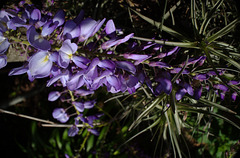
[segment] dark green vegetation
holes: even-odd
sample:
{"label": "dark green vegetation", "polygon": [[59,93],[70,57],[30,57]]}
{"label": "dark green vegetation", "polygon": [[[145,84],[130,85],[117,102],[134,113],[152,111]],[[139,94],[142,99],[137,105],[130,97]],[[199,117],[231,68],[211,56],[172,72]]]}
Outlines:
{"label": "dark green vegetation", "polygon": [[[55,128],[43,127],[40,123],[15,116],[0,113],[1,123],[1,149],[5,157],[14,157],[19,154],[28,157],[64,157],[65,153],[72,157],[117,157],[121,158],[134,157],[138,158],[157,157],[232,157],[240,147],[239,143],[240,137],[239,132],[240,126],[239,111],[239,95],[235,101],[230,98],[233,92],[240,92],[237,86],[228,85],[230,91],[226,93],[224,100],[220,99],[211,86],[219,83],[226,85],[226,81],[239,80],[240,64],[239,60],[240,40],[239,10],[235,0],[191,0],[182,2],[175,0],[148,1],[144,0],[140,2],[136,0],[116,1],[111,0],[85,1],[70,0],[64,2],[55,0],[55,5],[45,10],[57,11],[60,7],[65,10],[67,18],[75,17],[81,9],[85,9],[85,15],[97,19],[113,19],[117,27],[121,28],[127,33],[135,32],[134,38],[137,42],[152,41],[153,36],[156,43],[164,44],[162,51],[166,51],[173,46],[180,46],[180,50],[175,58],[179,59],[179,63],[187,62],[190,57],[206,56],[206,63],[200,67],[192,67],[191,75],[207,72],[211,70],[218,74],[218,70],[222,69],[226,70],[224,75],[217,75],[204,82],[196,83],[192,86],[210,86],[210,91],[204,89],[200,100],[196,100],[188,94],[178,101],[174,98],[177,88],[176,86],[170,95],[163,93],[156,97],[152,95],[146,86],[134,94],[110,94],[103,88],[99,89],[92,97],[97,99],[97,108],[84,112],[90,114],[98,111],[105,113],[98,128],[101,133],[98,137],[91,135],[84,128],[79,135],[73,138],[67,137],[67,128]],[[47,81],[43,79],[30,83],[26,76],[12,77],[6,77],[12,65],[10,64],[4,69],[0,70],[2,78],[1,103],[7,100],[29,92],[36,95],[30,95],[24,101],[5,109],[38,118],[53,121],[51,114],[54,108],[60,106],[60,102],[47,102],[47,95],[55,87],[40,89]],[[37,7],[42,8],[45,1],[35,1]],[[175,81],[182,76],[181,72],[176,74]],[[125,45],[121,45],[118,49],[123,50]],[[165,105],[170,101],[170,109]],[[10,7],[10,1],[4,5]],[[166,57],[165,62],[172,60]],[[147,73],[154,73],[153,70]],[[145,54],[149,53],[146,49]]]}

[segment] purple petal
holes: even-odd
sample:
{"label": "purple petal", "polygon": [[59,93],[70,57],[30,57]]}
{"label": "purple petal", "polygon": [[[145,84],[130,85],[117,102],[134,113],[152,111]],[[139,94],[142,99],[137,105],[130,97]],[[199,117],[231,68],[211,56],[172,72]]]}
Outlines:
{"label": "purple petal", "polygon": [[109,84],[115,88],[115,90],[119,90],[121,86],[121,84],[119,80],[116,76],[110,75],[111,76],[107,76],[106,79]]}
{"label": "purple petal", "polygon": [[179,89],[176,93],[175,98],[176,96],[176,100],[181,100],[184,95],[186,94],[187,90],[184,88]]}
{"label": "purple petal", "polygon": [[192,89],[191,85],[185,82],[184,85],[184,87],[187,91],[189,95],[193,96],[194,94],[193,87]]}
{"label": "purple petal", "polygon": [[[170,74],[171,73],[175,74],[180,72],[182,69],[183,68],[174,68],[170,70]],[[183,74],[189,74],[189,71],[185,69],[184,69],[182,73]]]}
{"label": "purple petal", "polygon": [[23,65],[23,66],[16,68],[12,69],[9,73],[8,75],[10,76],[15,75],[20,75],[26,73],[29,69],[28,70],[28,65]]}
{"label": "purple petal", "polygon": [[105,31],[107,35],[114,34],[115,36],[116,29],[114,23],[112,19],[109,19],[111,20],[107,20],[109,21],[107,22],[105,27]]}
{"label": "purple petal", "polygon": [[98,23],[94,20],[90,18],[87,18],[83,20],[80,24],[80,32],[79,41],[82,42],[89,38],[92,34],[97,24]]}
{"label": "purple petal", "polygon": [[[70,137],[73,137],[78,134],[79,130],[79,128],[75,125],[74,125],[71,127],[70,128],[68,132],[68,136]],[[66,157],[66,156],[65,155],[65,157]]]}
{"label": "purple petal", "polygon": [[169,66],[168,64],[163,62],[158,61],[156,62],[150,62],[148,65],[152,67],[166,68],[170,68],[170,64]]}
{"label": "purple petal", "polygon": [[7,22],[8,29],[16,30],[17,27],[26,27],[27,29],[27,26],[25,22],[26,21],[24,21],[18,17],[14,17],[14,18]]}
{"label": "purple petal", "polygon": [[80,33],[80,28],[74,21],[70,20],[66,22],[64,26],[63,33],[64,36],[68,39],[70,39],[78,37]]}
{"label": "purple petal", "polygon": [[193,78],[197,80],[201,80],[200,81],[209,79],[209,76],[206,74],[199,74],[194,77]]}
{"label": "purple petal", "polygon": [[238,92],[234,92],[234,94],[233,92],[231,97],[233,101],[236,101],[237,93]]}
{"label": "purple petal", "polygon": [[85,109],[89,109],[93,108],[96,102],[97,101],[92,100],[94,101],[90,101],[84,102],[84,107]]}
{"label": "purple petal", "polygon": [[101,27],[105,21],[106,19],[105,18],[102,20],[97,22],[97,23],[91,35],[89,36],[93,36]]}
{"label": "purple petal", "polygon": [[54,110],[52,114],[53,118],[54,118],[61,122],[62,123],[64,123],[68,121],[69,117],[66,113],[64,109],[62,108],[58,108],[54,109]]}
{"label": "purple petal", "polygon": [[46,51],[40,51],[38,52],[32,56],[29,62],[29,69],[32,76],[36,78],[42,78],[50,75],[50,71],[52,67],[53,62],[49,60],[50,56],[50,54]]}
{"label": "purple petal", "polygon": [[115,69],[115,65],[113,61],[111,60],[106,59],[101,61],[98,63],[98,65],[99,67],[112,70]]}
{"label": "purple petal", "polygon": [[224,85],[220,84],[216,84],[218,85],[214,85],[214,88],[219,89],[225,92],[228,90],[228,87]]}
{"label": "purple petal", "polygon": [[73,21],[74,21],[78,26],[83,19],[84,17],[84,11],[82,9],[76,18],[75,17]]}
{"label": "purple petal", "polygon": [[37,49],[43,50],[47,50],[51,49],[51,45],[50,45],[49,41],[46,40],[39,35],[36,31],[34,26],[32,26],[28,29],[27,33],[27,37],[30,44]]}
{"label": "purple petal", "polygon": [[75,56],[75,54],[72,59],[75,64],[79,67],[83,69],[86,69],[87,67],[87,65],[86,64],[90,62],[90,60],[84,57],[79,56]]}
{"label": "purple petal", "polygon": [[63,52],[69,55],[70,55],[74,54],[77,50],[78,48],[77,44],[73,43],[72,44],[70,39],[68,39],[64,41],[59,51],[59,52]]}
{"label": "purple petal", "polygon": [[84,84],[84,78],[83,80],[84,71],[79,71],[78,73],[71,77],[69,81],[67,82],[67,86],[69,90],[75,90],[83,86]]}
{"label": "purple petal", "polygon": [[138,78],[131,75],[130,76],[129,74],[128,79],[126,82],[127,86],[130,88],[134,87],[138,82]]}
{"label": "purple petal", "polygon": [[84,104],[81,102],[77,102],[75,101],[71,103],[75,104],[74,105],[77,111],[82,112],[84,111]]}
{"label": "purple petal", "polygon": [[59,10],[58,11],[54,17],[53,19],[53,23],[57,22],[57,26],[60,26],[64,23],[65,19],[65,12],[61,9]]}
{"label": "purple petal", "polygon": [[49,21],[45,24],[44,25],[42,29],[41,35],[44,36],[50,35],[56,28],[57,26],[57,24],[52,22],[52,20]]}
{"label": "purple petal", "polygon": [[172,85],[171,80],[164,78],[162,78],[160,82],[161,86],[163,90],[166,94],[170,94],[170,93],[172,90]]}
{"label": "purple petal", "polygon": [[1,35],[0,33],[0,54],[1,54],[5,53],[8,49],[10,45],[10,44],[7,39],[2,36]]}
{"label": "purple petal", "polygon": [[97,77],[98,77],[98,73],[97,66],[99,64],[100,60],[98,58],[94,58],[89,66],[86,71],[86,75],[85,73],[86,78],[93,80]]}
{"label": "purple petal", "polygon": [[202,91],[202,87],[198,87],[200,88],[195,89],[194,94],[194,98],[197,100],[199,100],[201,96]]}
{"label": "purple petal", "polygon": [[94,94],[94,91],[92,91],[81,89],[77,89],[79,90],[75,90],[75,94],[82,96],[86,96],[92,94]]}
{"label": "purple petal", "polygon": [[169,56],[176,52],[178,52],[179,48],[178,50],[179,47],[177,46],[171,50],[165,54],[167,55],[165,56]]}
{"label": "purple petal", "polygon": [[35,9],[31,12],[30,19],[30,23],[33,23],[31,24],[35,23],[41,19],[41,13],[39,9]]}
{"label": "purple petal", "polygon": [[49,93],[48,97],[48,101],[54,101],[58,99],[61,95],[62,94],[58,91],[53,91]]}
{"label": "purple petal", "polygon": [[117,61],[116,64],[118,68],[125,70],[134,74],[136,73],[136,69],[134,65],[130,62],[126,61]]}
{"label": "purple petal", "polygon": [[6,66],[7,64],[7,56],[5,55],[1,55],[0,58],[0,69]]}
{"label": "purple petal", "polygon": [[99,135],[99,132],[95,129],[88,129],[88,131],[97,136]]}
{"label": "purple petal", "polygon": [[118,39],[117,38],[113,38],[105,42],[101,45],[101,48],[104,49],[104,50],[109,48],[115,45],[117,45],[118,41]]}

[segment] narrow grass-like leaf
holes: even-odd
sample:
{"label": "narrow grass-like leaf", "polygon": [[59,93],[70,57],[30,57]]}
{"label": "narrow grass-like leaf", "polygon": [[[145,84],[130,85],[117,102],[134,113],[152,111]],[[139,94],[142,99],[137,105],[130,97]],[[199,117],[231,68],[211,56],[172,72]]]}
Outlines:
{"label": "narrow grass-like leaf", "polygon": [[175,46],[187,48],[191,48],[200,49],[199,45],[198,47],[198,42],[174,42],[170,41],[158,40],[146,38],[134,36],[134,37],[131,38],[134,39],[144,41],[151,42],[159,44],[171,46]]}
{"label": "narrow grass-like leaf", "polygon": [[233,59],[226,55],[212,48],[207,48],[211,50],[211,53],[222,58],[224,60],[228,62],[233,65],[240,70],[240,64],[237,62],[233,60]]}
{"label": "narrow grass-like leaf", "polygon": [[198,25],[197,26],[197,21],[196,18],[197,20],[196,13],[196,5],[195,0],[191,0],[191,16],[193,28],[195,36],[197,35]]}
{"label": "narrow grass-like leaf", "polygon": [[222,115],[217,114],[213,112],[208,111],[200,109],[190,108],[191,107],[181,106],[179,104],[178,109],[180,111],[185,111],[197,113],[202,113],[208,115],[209,115],[222,119],[227,122],[231,124],[237,128],[240,129],[240,126],[235,123],[231,120],[227,118]]}
{"label": "narrow grass-like leaf", "polygon": [[165,93],[161,93],[159,97],[155,98],[155,100],[151,103],[152,104],[148,106],[137,118],[132,124],[129,128],[129,130],[130,130],[138,124],[140,123],[141,119],[151,112],[165,97],[166,95]]}
{"label": "narrow grass-like leaf", "polygon": [[139,135],[150,129],[152,129],[154,127],[160,122],[161,118],[157,118],[159,119],[157,120],[152,124],[150,125],[146,128],[136,134],[123,143],[121,146],[127,143]]}
{"label": "narrow grass-like leaf", "polygon": [[218,2],[216,2],[212,9],[211,8],[210,12],[206,13],[205,16],[204,20],[199,31],[199,34],[203,34],[201,33],[205,34],[205,32],[210,21],[214,15],[214,14],[221,5],[223,1],[224,0],[218,0]]}
{"label": "narrow grass-like leaf", "polygon": [[221,110],[227,112],[234,114],[238,114],[237,113],[228,108],[216,103],[210,101],[202,98],[201,99],[200,97],[199,102],[204,104],[210,106],[216,107]]}
{"label": "narrow grass-like leaf", "polygon": [[226,26],[211,36],[207,38],[207,41],[210,43],[223,36],[227,34],[232,31],[235,26],[240,22],[239,19],[240,18],[238,18],[234,20]]}
{"label": "narrow grass-like leaf", "polygon": [[178,141],[176,134],[176,126],[175,122],[172,117],[172,113],[173,114],[171,110],[168,110],[168,111],[164,113],[168,124],[169,134],[171,141],[174,153],[174,157],[176,157],[176,151],[175,151],[177,148],[178,155],[180,158],[182,157],[181,152]]}
{"label": "narrow grass-like leaf", "polygon": [[[183,41],[191,41],[191,39],[186,36],[185,36],[178,32],[170,28],[165,26],[166,25],[162,25],[162,30],[179,39]],[[158,29],[160,27],[161,23],[153,20],[149,18],[134,10],[130,8],[130,10],[134,12],[135,13],[144,20],[153,25],[154,27],[155,25]]]}

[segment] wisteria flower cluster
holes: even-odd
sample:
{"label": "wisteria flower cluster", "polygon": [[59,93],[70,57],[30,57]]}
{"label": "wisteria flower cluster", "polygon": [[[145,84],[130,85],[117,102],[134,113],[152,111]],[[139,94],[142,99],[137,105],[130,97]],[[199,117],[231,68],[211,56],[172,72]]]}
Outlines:
{"label": "wisteria flower cluster", "polygon": [[[69,129],[69,136],[74,136],[79,133],[78,125],[80,121],[86,125],[91,133],[98,135],[93,122],[101,117],[101,114],[86,116],[83,115],[84,110],[93,108],[97,100],[87,100],[81,99],[81,96],[86,96],[94,93],[94,91],[101,87],[106,87],[107,91],[111,93],[122,93],[127,92],[131,94],[135,93],[141,86],[146,85],[153,96],[158,96],[163,93],[169,95],[172,91],[176,91],[175,96],[176,100],[180,101],[186,94],[197,100],[202,96],[203,89],[208,91],[209,87],[214,88],[216,93],[223,99],[226,93],[230,92],[229,88],[220,81],[208,82],[213,76],[222,75],[225,70],[220,69],[218,74],[213,71],[207,71],[204,73],[192,73],[196,68],[205,64],[206,56],[191,57],[186,61],[180,61],[175,59],[180,49],[179,47],[175,47],[168,51],[160,51],[163,46],[152,42],[143,43],[140,45],[135,42],[128,42],[134,35],[133,33],[125,36],[121,35],[115,26],[113,20],[108,20],[105,25],[106,19],[96,20],[89,18],[84,18],[84,11],[81,11],[78,16],[70,20],[65,19],[65,11],[59,10],[54,16],[50,13],[46,13],[36,8],[32,5],[24,4],[14,10],[1,10],[0,15],[0,68],[6,67],[7,61],[7,51],[11,43],[15,43],[19,44],[26,49],[28,57],[22,67],[15,68],[10,71],[9,75],[19,75],[27,73],[29,80],[32,81],[36,79],[48,77],[47,87],[52,85],[64,87],[63,91],[54,91],[49,94],[48,101],[54,101],[60,98],[64,95],[68,94],[69,98],[60,100],[65,101],[72,105],[67,108],[57,108],[53,111],[52,116],[62,123],[66,123],[72,115],[75,121],[74,125]],[[116,51],[118,45],[126,42],[130,43],[122,54]],[[27,38],[15,39],[14,35],[19,32]],[[67,113],[70,107],[75,107],[76,115]],[[240,81],[229,81],[228,84],[238,86]],[[169,57],[178,62],[173,62],[164,60]],[[232,100],[236,99],[237,93],[232,93]],[[174,77],[180,74],[178,78]]]}

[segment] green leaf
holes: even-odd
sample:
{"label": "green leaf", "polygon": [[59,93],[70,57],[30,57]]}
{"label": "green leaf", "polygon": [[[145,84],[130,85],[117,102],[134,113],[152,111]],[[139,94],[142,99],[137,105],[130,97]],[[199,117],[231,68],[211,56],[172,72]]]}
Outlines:
{"label": "green leaf", "polygon": [[207,41],[210,43],[223,36],[227,34],[232,31],[235,26],[240,22],[239,19],[240,18],[238,18],[234,20],[226,26],[211,36],[207,38]]}
{"label": "green leaf", "polygon": [[88,152],[93,148],[94,144],[94,135],[92,135],[88,138],[86,151]]}
{"label": "green leaf", "polygon": [[[208,111],[200,109],[190,108],[192,107],[180,106],[179,104],[178,109],[180,111],[185,111],[197,113],[202,113],[208,115],[209,115],[222,119],[227,122],[231,124],[237,128],[240,129],[240,126],[235,123],[226,117],[225,117],[222,115],[217,114],[213,112]],[[238,122],[240,121],[239,119]]]}
{"label": "green leaf", "polygon": [[237,113],[228,108],[225,107],[221,105],[210,101],[202,98],[201,99],[200,97],[199,102],[209,106],[218,107],[216,108],[223,110],[221,111],[225,111],[233,114],[237,114]]}
{"label": "green leaf", "polygon": [[199,34],[202,34],[202,32],[204,36],[208,25],[210,22],[210,21],[214,15],[214,14],[221,5],[223,2],[223,0],[218,0],[210,11],[211,12],[207,12],[205,15],[204,21],[202,23],[201,27],[199,31]]}
{"label": "green leaf", "polygon": [[[178,32],[170,28],[165,26],[166,25],[162,25],[162,30],[179,39],[183,41],[192,41],[186,36],[185,36]],[[160,28],[161,24],[162,23],[153,20],[149,18],[134,10],[130,8],[130,10],[134,12],[135,13],[144,20],[153,25],[153,26],[157,26],[155,27]]]}
{"label": "green leaf", "polygon": [[177,42],[167,41],[161,40],[157,40],[146,38],[134,36],[134,37],[131,38],[134,39],[144,41],[151,42],[159,44],[171,46],[175,46],[187,48],[191,48],[200,49],[198,45],[198,42]]}
{"label": "green leaf", "polygon": [[142,112],[132,124],[129,128],[130,131],[133,127],[134,127],[139,124],[143,117],[144,117],[150,113],[165,97],[166,95],[165,93],[161,93],[159,97],[155,98],[153,102]]}

